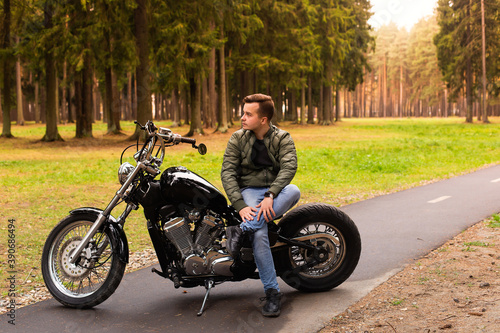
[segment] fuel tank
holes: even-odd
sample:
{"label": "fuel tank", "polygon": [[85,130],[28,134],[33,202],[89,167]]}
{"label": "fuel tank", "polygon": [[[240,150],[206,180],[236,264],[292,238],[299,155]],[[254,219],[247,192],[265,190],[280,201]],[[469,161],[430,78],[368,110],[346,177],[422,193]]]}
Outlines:
{"label": "fuel tank", "polygon": [[162,197],[166,200],[173,203],[179,204],[183,203],[199,209],[205,209],[209,207],[215,212],[220,213],[225,213],[228,209],[227,201],[223,194],[214,186],[206,180],[200,176],[184,167],[180,166],[178,167],[170,167],[162,173],[160,180],[160,185]]}

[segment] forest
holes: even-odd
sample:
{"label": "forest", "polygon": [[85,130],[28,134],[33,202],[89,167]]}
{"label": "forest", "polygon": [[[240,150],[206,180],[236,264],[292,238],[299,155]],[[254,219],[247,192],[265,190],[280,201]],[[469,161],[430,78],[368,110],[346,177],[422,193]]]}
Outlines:
{"label": "forest", "polygon": [[[12,137],[11,124],[23,125],[27,121],[47,124],[43,141],[61,140],[57,125],[76,122],[76,138],[92,137],[92,124],[98,121],[106,122],[109,134],[121,132],[120,121],[172,120],[172,127],[189,123],[189,136],[209,130],[224,132],[240,117],[243,96],[258,92],[273,96],[277,111],[274,122],[288,121],[300,124],[329,125],[346,117],[464,117],[466,122],[480,121],[488,122],[488,116],[500,116],[500,103],[497,97],[500,90],[500,0],[439,0],[433,16],[423,18],[409,31],[390,23],[375,30],[368,22],[372,14],[370,0],[214,0],[210,1],[132,0],[2,0],[0,7],[0,72],[2,137]],[[139,136],[137,128],[131,139]]]}

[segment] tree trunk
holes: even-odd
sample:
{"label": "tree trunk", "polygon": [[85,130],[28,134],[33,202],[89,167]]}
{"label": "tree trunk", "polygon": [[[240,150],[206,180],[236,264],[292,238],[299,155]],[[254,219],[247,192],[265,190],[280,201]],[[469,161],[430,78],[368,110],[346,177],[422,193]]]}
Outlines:
{"label": "tree trunk", "polygon": [[300,123],[301,125],[305,125],[306,123],[306,99],[305,97],[306,93],[305,84],[302,84],[301,95],[301,108]]}
{"label": "tree trunk", "polygon": [[339,84],[337,84],[336,87],[336,105],[335,118],[335,122],[337,122],[341,121],[341,112],[343,104],[342,98],[341,98],[343,94],[341,90],[341,88]]}
{"label": "tree trunk", "polygon": [[[107,134],[120,134],[120,113],[119,102],[120,98],[118,90],[116,73],[114,73],[112,64],[108,64],[104,70],[105,74],[105,92],[106,96],[105,105],[105,110],[107,126]],[[110,60],[113,49],[114,38],[111,36],[113,32],[108,29],[107,28],[104,32],[105,35],[106,47],[108,55],[108,61]],[[118,112],[118,116],[117,118],[116,112]]]}
{"label": "tree trunk", "polygon": [[[16,86],[17,108],[17,122],[16,120],[17,125],[19,125],[24,126],[25,122],[24,119],[23,106],[23,102],[22,81],[21,83],[22,75],[21,64],[20,60],[20,56],[18,54],[16,61]],[[19,37],[16,37],[17,43],[19,43]]]}
{"label": "tree trunk", "polygon": [[132,82],[132,95],[131,93],[132,101],[132,115],[130,120],[138,119],[137,118],[137,79],[136,75],[133,75]]}
{"label": "tree trunk", "polygon": [[172,90],[172,96],[171,100],[172,106],[171,108],[172,112],[172,121],[173,119],[172,127],[177,127],[181,125],[180,114],[179,93],[177,88]]}
{"label": "tree trunk", "polygon": [[[11,107],[11,78],[10,76],[11,72],[10,55],[6,55],[3,59],[3,108],[2,106],[3,122],[2,137],[6,137],[9,138],[13,137],[11,130],[11,119],[10,115]],[[10,0],[4,0],[3,3],[3,32],[2,49],[7,51],[10,47],[10,27],[11,21]]]}
{"label": "tree trunk", "polygon": [[347,88],[347,118],[351,118],[352,116],[352,108],[351,93]]}
{"label": "tree trunk", "polygon": [[332,107],[332,103],[331,105],[332,99],[332,88],[331,86],[327,86],[325,85],[323,89],[323,110],[324,108],[323,117],[323,125],[331,125]]}
{"label": "tree trunk", "polygon": [[384,56],[383,75],[383,84],[382,88],[383,90],[383,117],[385,118],[387,115],[387,58],[388,57]]}
{"label": "tree trunk", "polygon": [[56,80],[56,71],[54,61],[52,55],[49,51],[45,57],[46,86],[46,104],[45,108],[46,112],[46,132],[42,140],[46,142],[57,141],[63,141],[58,132],[57,123],[57,102],[56,91],[57,87]]}
{"label": "tree trunk", "polygon": [[180,111],[181,119],[184,119],[184,124],[189,124],[188,104],[188,99],[187,94],[188,96],[187,89],[183,86],[181,87],[180,88],[180,105],[181,109]]}
{"label": "tree trunk", "polygon": [[[365,94],[366,84],[364,80],[363,83],[361,85],[360,95],[360,99],[359,110],[360,108],[359,116],[364,118],[365,116],[366,118],[366,111],[365,113],[366,107],[365,102],[366,98]],[[366,77],[366,70],[364,67],[363,72],[363,77]]]}
{"label": "tree trunk", "polygon": [[75,81],[75,95],[78,94],[80,98],[77,98],[77,104],[80,103],[77,107],[76,128],[76,138],[92,137],[93,106],[92,103],[92,70],[89,56],[85,54],[84,63],[84,67],[80,73],[81,81],[77,83]]}
{"label": "tree trunk", "polygon": [[201,80],[202,86],[202,91],[201,98],[203,115],[204,123],[204,127],[208,129],[212,127],[211,105],[209,91],[209,79],[207,78],[203,78],[203,76]]}
{"label": "tree trunk", "polygon": [[216,81],[216,51],[213,47],[210,54],[209,64],[210,70],[208,79],[209,91],[209,95],[210,121],[211,127],[217,123],[217,104]]}
{"label": "tree trunk", "polygon": [[[468,123],[473,123],[473,110],[472,87],[472,61],[469,53],[466,60],[466,104],[467,102],[466,121]],[[467,23],[467,40],[470,41],[471,39],[471,30],[470,23]],[[470,4],[467,8],[467,15],[470,19]],[[468,2],[471,3],[471,0]]]}
{"label": "tree trunk", "polygon": [[447,97],[448,92],[446,87],[445,85],[444,92],[444,117],[448,118],[448,95]]}
{"label": "tree trunk", "polygon": [[201,117],[201,85],[202,83],[201,74],[196,74],[195,77],[190,79],[191,104],[191,116],[190,129],[186,136],[193,136],[195,133],[204,134],[202,126]]}
{"label": "tree trunk", "polygon": [[105,89],[105,101],[104,114],[104,118],[107,124],[107,129],[108,133],[112,132],[113,127],[112,110],[113,97],[112,84],[112,72],[111,67],[104,69]]}
{"label": "tree trunk", "polygon": [[320,89],[319,94],[319,102],[317,114],[318,120],[318,124],[323,124],[324,116],[323,118],[324,112],[324,87],[321,83],[319,89]]}
{"label": "tree trunk", "polygon": [[93,98],[94,102],[93,103],[95,111],[95,115],[94,122],[103,120],[102,119],[102,96],[101,92],[100,85],[96,76],[94,72],[93,83]]}
{"label": "tree trunk", "polygon": [[[219,98],[218,121],[218,125],[216,130],[222,133],[226,133],[228,130],[228,115],[226,101],[227,98],[226,93],[226,82],[225,59],[225,48],[223,43],[219,51]],[[224,37],[223,27],[220,28],[221,39],[225,38]]]}
{"label": "tree trunk", "polygon": [[106,82],[106,95],[109,96],[109,100],[106,101],[107,106],[108,118],[108,134],[122,134],[121,130],[120,119],[120,115],[121,110],[120,106],[121,104],[120,99],[120,95],[118,87],[117,76],[115,72],[110,68],[106,70],[106,80],[110,79],[110,83]]}
{"label": "tree trunk", "polygon": [[277,97],[275,106],[275,110],[274,121],[277,126],[282,120],[283,116],[283,100],[281,87],[278,83],[277,90]]}
{"label": "tree trunk", "polygon": [[75,73],[74,88],[75,113],[75,118],[76,132],[77,134],[82,132],[82,131],[81,127],[83,122],[81,119],[83,114],[82,107],[82,85],[81,74]]}
{"label": "tree trunk", "polygon": [[2,101],[2,95],[0,90],[0,121],[3,122],[3,116]]}
{"label": "tree trunk", "polygon": [[133,107],[132,88],[132,75],[129,71],[127,74],[127,81],[128,79],[127,88],[127,115],[126,119],[128,120],[132,120],[133,118]]}
{"label": "tree trunk", "polygon": [[92,75],[91,60],[89,55],[84,56],[84,67],[82,71],[82,110],[83,114],[81,119],[83,122],[81,127],[82,131],[78,137],[92,137],[93,108],[93,101],[92,86],[93,88]]}
{"label": "tree trunk", "polygon": [[56,103],[55,101],[56,109],[56,115],[57,123],[60,124],[61,124],[60,110],[59,108],[60,104],[59,93],[59,79],[57,73],[57,67],[56,70],[56,83],[55,87]]}
{"label": "tree trunk", "polygon": [[359,117],[359,84],[355,89],[355,90],[350,92],[351,96],[351,104],[352,106],[351,113],[352,111],[351,116],[352,118],[356,118]]}
{"label": "tree trunk", "polygon": [[481,0],[481,14],[482,20],[481,18],[482,26],[482,87],[483,97],[482,101],[483,101],[482,107],[483,119],[483,123],[489,123],[488,117],[487,106],[487,100],[486,83],[487,85],[486,78],[486,50],[485,29],[484,4],[484,0]]}
{"label": "tree trunk", "polygon": [[[57,78],[56,74],[55,61],[53,57],[52,50],[48,49],[45,54],[45,69],[46,85],[45,89],[46,93],[45,95],[46,101],[45,105],[46,121],[46,132],[42,140],[46,142],[56,141],[62,141],[62,139],[58,132],[57,123],[57,98],[56,94],[57,84]],[[45,28],[48,29],[52,28],[52,17],[53,9],[47,2],[45,5]]]}
{"label": "tree trunk", "polygon": [[400,118],[401,117],[403,117],[403,67],[401,64],[400,69],[400,92],[398,108]]}
{"label": "tree trunk", "polygon": [[[149,55],[148,32],[147,7],[147,0],[136,0],[137,4],[137,7],[134,12],[135,31],[136,43],[136,51],[139,59],[139,63],[136,69],[137,104],[137,120],[140,124],[144,125],[147,121],[152,119],[151,94],[149,80]],[[135,140],[140,136],[145,139],[145,132],[140,130],[140,126],[136,126],[135,133],[128,139]]]}
{"label": "tree trunk", "polygon": [[74,86],[70,84],[68,84],[69,87],[67,88],[68,104],[68,123],[74,123],[74,111],[73,113],[74,105]]}
{"label": "tree trunk", "polygon": [[312,100],[312,79],[310,75],[308,78],[308,116],[307,123],[310,124],[314,124],[314,108]]}
{"label": "tree trunk", "polygon": [[66,90],[67,82],[67,64],[65,61],[63,64],[63,79],[62,86],[61,107],[61,117],[62,123],[67,123],[68,121],[68,117],[67,96],[67,88]]}
{"label": "tree trunk", "polygon": [[383,65],[381,65],[379,70],[378,87],[378,105],[377,116],[379,117],[383,117],[384,115],[384,111],[383,88],[383,73],[384,73],[383,69]]}
{"label": "tree trunk", "polygon": [[296,100],[297,94],[297,90],[293,89],[289,89],[290,95],[290,103],[289,107],[287,111],[288,116],[284,118],[294,122],[292,123],[297,123],[297,105]]}
{"label": "tree trunk", "polygon": [[159,121],[162,119],[161,100],[161,93],[157,92],[153,94],[154,98],[154,110],[155,110],[153,118],[157,121]]}
{"label": "tree trunk", "polygon": [[369,117],[373,117],[373,112],[374,100],[375,96],[374,95],[374,91],[373,87],[374,81],[375,72],[376,71],[372,70],[370,78],[370,100],[369,113]]}
{"label": "tree trunk", "polygon": [[[233,118],[235,115],[233,114],[233,110],[237,110],[237,103],[232,103],[230,90],[229,84],[226,83],[229,82],[229,76],[226,70],[225,72],[226,91],[225,96],[226,94],[226,110],[225,110],[227,117],[228,122],[228,126],[229,128],[233,127],[234,123],[233,122]],[[230,50],[229,53],[230,55]]]}

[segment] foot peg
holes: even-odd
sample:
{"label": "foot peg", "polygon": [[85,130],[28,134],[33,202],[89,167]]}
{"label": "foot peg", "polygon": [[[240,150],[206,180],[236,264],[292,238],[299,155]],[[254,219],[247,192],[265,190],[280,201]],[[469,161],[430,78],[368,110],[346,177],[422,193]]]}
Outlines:
{"label": "foot peg", "polygon": [[201,316],[203,313],[205,306],[207,300],[209,296],[211,290],[214,285],[214,281],[211,279],[205,281],[206,294],[205,295],[201,308],[197,314],[197,316]]}

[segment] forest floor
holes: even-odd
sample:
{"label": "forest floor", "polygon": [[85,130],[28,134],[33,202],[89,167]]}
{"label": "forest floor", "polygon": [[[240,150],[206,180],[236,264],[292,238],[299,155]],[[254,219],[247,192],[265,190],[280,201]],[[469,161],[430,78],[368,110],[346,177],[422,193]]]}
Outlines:
{"label": "forest floor", "polygon": [[332,320],[320,333],[391,332],[492,332],[498,332],[500,328],[500,217],[496,214],[493,218],[479,223],[471,227],[429,254],[416,260],[388,280],[377,287],[362,299]]}

